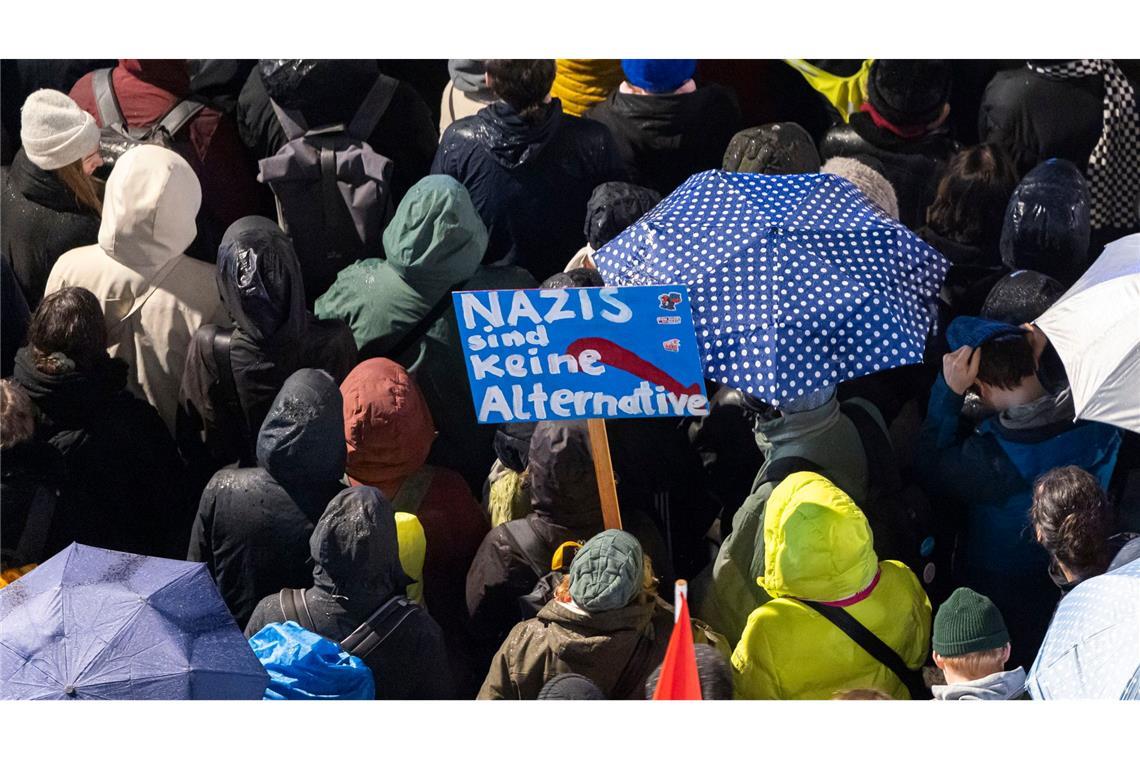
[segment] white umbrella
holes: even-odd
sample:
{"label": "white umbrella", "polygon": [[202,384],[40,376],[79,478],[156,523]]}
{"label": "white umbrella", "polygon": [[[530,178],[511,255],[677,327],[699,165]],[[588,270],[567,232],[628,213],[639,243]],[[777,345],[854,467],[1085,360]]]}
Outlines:
{"label": "white umbrella", "polygon": [[1108,244],[1091,268],[1047,311],[1036,322],[1055,348],[1065,368],[1072,390],[1077,418],[1100,421],[1140,433],[1140,236],[1139,232]]}

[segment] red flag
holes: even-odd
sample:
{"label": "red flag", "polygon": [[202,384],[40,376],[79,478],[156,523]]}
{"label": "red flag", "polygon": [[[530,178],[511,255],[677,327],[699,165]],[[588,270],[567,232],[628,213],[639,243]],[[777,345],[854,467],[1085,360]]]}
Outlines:
{"label": "red flag", "polygon": [[657,686],[653,696],[653,700],[701,700],[702,696],[695,656],[685,582],[678,580],[676,592],[676,611],[675,624],[663,662]]}

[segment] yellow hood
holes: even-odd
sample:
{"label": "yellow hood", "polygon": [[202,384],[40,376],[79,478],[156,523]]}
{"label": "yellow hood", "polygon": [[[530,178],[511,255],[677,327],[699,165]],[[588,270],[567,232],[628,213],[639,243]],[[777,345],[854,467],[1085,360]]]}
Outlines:
{"label": "yellow hood", "polygon": [[764,514],[765,573],[757,582],[773,597],[795,597],[818,601],[835,601],[844,599],[865,590],[874,578],[878,564],[870,528],[865,516],[847,494],[821,475],[801,471],[788,477],[770,494]]}
{"label": "yellow hood", "polygon": [[127,152],[117,162],[106,183],[102,220],[98,237],[99,246],[113,259],[148,279],[189,247],[197,233],[195,219],[201,203],[201,187],[190,165],[175,152],[155,145],[143,145]]}

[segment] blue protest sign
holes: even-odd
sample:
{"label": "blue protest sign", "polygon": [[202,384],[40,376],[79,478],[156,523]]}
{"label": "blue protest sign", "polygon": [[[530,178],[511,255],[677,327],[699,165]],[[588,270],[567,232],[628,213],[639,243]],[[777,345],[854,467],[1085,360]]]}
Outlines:
{"label": "blue protest sign", "polygon": [[589,418],[623,418],[704,415],[709,411],[687,292],[685,286],[651,286],[456,292],[453,297],[475,409],[480,423]]}

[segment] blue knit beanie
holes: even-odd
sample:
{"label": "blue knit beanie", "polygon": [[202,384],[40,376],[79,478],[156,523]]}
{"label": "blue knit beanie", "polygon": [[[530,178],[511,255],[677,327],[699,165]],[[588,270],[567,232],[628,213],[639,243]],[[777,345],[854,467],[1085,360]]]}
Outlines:
{"label": "blue knit beanie", "polygon": [[672,92],[677,89],[694,75],[697,60],[675,59],[622,59],[621,64],[626,79],[630,84],[655,94]]}

